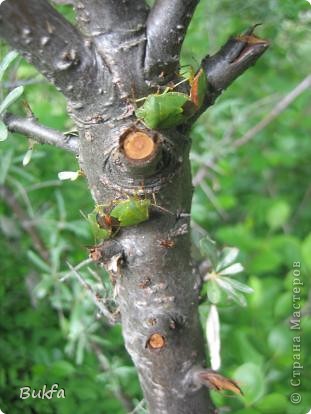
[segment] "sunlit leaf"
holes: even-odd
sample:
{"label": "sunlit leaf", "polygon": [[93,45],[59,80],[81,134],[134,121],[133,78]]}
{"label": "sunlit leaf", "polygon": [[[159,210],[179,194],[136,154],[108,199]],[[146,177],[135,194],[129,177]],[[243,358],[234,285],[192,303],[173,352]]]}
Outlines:
{"label": "sunlit leaf", "polygon": [[62,171],[58,173],[58,176],[59,180],[63,181],[64,180],[68,180],[75,181],[79,176],[79,171]]}
{"label": "sunlit leaf", "polygon": [[217,265],[216,270],[217,272],[222,269],[223,269],[232,264],[233,264],[237,257],[239,253],[239,249],[235,247],[225,247],[222,251],[220,257],[220,259]]}
{"label": "sunlit leaf", "polygon": [[19,54],[15,51],[11,51],[6,55],[0,63],[0,81],[1,81],[5,72],[9,66],[18,55]]}
{"label": "sunlit leaf", "polygon": [[224,269],[219,272],[219,275],[233,275],[241,272],[245,269],[244,268],[241,263],[236,263]]}
{"label": "sunlit leaf", "polygon": [[243,294],[240,293],[236,291],[232,284],[223,278],[218,278],[217,281],[218,285],[225,290],[229,297],[230,298],[235,301],[235,302],[241,306],[245,307],[247,304],[247,302]]}
{"label": "sunlit leaf", "polygon": [[0,159],[0,184],[4,184],[5,181],[9,170],[12,165],[13,161],[13,155],[14,151],[13,148],[10,148],[9,150],[1,154]]}
{"label": "sunlit leaf", "polygon": [[222,277],[221,279],[226,281],[228,283],[235,289],[240,291],[244,293],[250,294],[254,292],[254,291],[251,287],[232,278],[226,277]]}
{"label": "sunlit leaf", "polygon": [[22,162],[23,166],[27,166],[31,160],[31,159],[33,152],[33,148],[31,148],[26,151],[28,152],[26,152]]}
{"label": "sunlit leaf", "polygon": [[209,280],[207,283],[207,296],[209,301],[213,304],[217,304],[220,302],[221,296],[221,292],[219,287],[215,280]]}
{"label": "sunlit leaf", "polygon": [[211,365],[212,369],[217,370],[220,368],[221,364],[220,347],[221,347],[220,336],[220,325],[218,311],[216,305],[211,305],[210,309],[206,323],[206,337],[209,350]]}
{"label": "sunlit leaf", "polygon": [[23,86],[18,86],[20,87],[17,87],[11,91],[9,93],[4,99],[0,105],[0,115],[4,113],[5,110],[19,98],[22,94],[24,90]]}
{"label": "sunlit leaf", "polygon": [[0,120],[0,141],[5,141],[7,139],[8,135],[8,130],[6,126],[2,120]]}

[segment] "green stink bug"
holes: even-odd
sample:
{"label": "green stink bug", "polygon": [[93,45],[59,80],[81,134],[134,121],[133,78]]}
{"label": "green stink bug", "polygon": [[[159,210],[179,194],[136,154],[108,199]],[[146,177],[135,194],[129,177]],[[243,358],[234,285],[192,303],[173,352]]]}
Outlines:
{"label": "green stink bug", "polygon": [[137,100],[139,101],[145,99],[144,104],[135,111],[136,116],[150,128],[154,129],[159,128],[170,128],[180,125],[193,115],[203,104],[207,88],[207,79],[204,71],[202,68],[195,74],[192,69],[189,77],[185,78],[180,82],[173,87],[175,87],[188,80],[190,87],[190,96],[184,93],[168,91],[171,88],[167,88],[162,94],[151,94],[144,98]]}
{"label": "green stink bug", "polygon": [[111,235],[111,229],[106,228],[102,228],[99,224],[97,220],[98,213],[95,208],[92,212],[87,215],[87,219],[91,227],[92,232],[94,236],[95,240],[104,240],[108,239]]}
{"label": "green stink bug", "polygon": [[197,111],[200,107],[201,107],[204,101],[205,96],[207,89],[207,80],[206,75],[203,69],[201,68],[193,78],[190,82],[191,87],[190,92],[190,98],[192,102],[195,106]]}
{"label": "green stink bug", "polygon": [[120,226],[124,227],[136,225],[148,220],[149,218],[149,209],[151,205],[151,201],[147,199],[140,199],[132,197],[131,198],[119,202],[110,212],[110,216],[116,218],[120,222]]}
{"label": "green stink bug", "polygon": [[180,124],[184,121],[183,106],[189,99],[186,94],[175,92],[166,92],[166,91],[161,94],[152,94],[147,97],[143,105],[135,111],[135,115],[140,119],[150,128],[154,129],[158,127],[164,128],[168,128],[176,126]]}

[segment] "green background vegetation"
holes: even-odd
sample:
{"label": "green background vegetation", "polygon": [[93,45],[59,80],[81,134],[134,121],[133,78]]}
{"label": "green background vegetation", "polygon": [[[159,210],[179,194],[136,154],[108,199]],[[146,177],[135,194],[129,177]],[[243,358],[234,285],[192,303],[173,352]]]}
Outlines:
{"label": "green background vegetation", "polygon": [[[194,176],[206,165],[202,180],[195,189],[192,213],[194,246],[207,233],[220,246],[237,246],[240,250],[239,260],[246,269],[238,278],[256,291],[247,297],[248,307],[242,308],[227,300],[220,307],[222,350],[222,373],[238,379],[245,392],[245,398],[212,393],[213,399],[225,412],[239,414],[283,413],[292,414],[306,414],[311,408],[311,380],[309,351],[311,347],[310,292],[311,246],[310,170],[311,148],[310,142],[311,120],[310,91],[305,92],[281,114],[247,144],[235,150],[234,142],[272,110],[279,101],[310,73],[311,39],[311,6],[304,0],[268,0],[264,2],[202,0],[191,25],[183,50],[183,62],[196,66],[207,51],[212,54],[234,33],[240,33],[249,25],[262,22],[256,33],[271,40],[271,47],[255,66],[235,82],[199,120],[192,132],[193,143],[192,158]],[[58,171],[77,170],[77,163],[73,156],[55,148],[36,145],[32,163],[24,168],[21,161],[27,149],[27,139],[13,134],[0,147],[0,183],[13,191],[28,219],[36,228],[49,251],[49,261],[42,260],[31,239],[4,199],[0,205],[0,279],[0,409],[7,414],[24,413],[68,413],[121,414],[126,412],[116,395],[124,393],[135,405],[142,399],[134,367],[124,349],[120,326],[109,328],[97,313],[86,292],[72,276],[62,283],[59,279],[68,272],[67,261],[75,265],[87,257],[86,247],[94,243],[87,224],[81,214],[91,212],[93,205],[84,180],[60,183],[57,178]],[[36,82],[25,86],[24,96],[41,123],[63,130],[70,130],[72,125],[67,115],[64,98],[21,58],[11,66],[1,88],[1,93],[14,83],[31,79]],[[291,329],[293,262],[301,261],[303,285],[300,303],[303,310],[301,338],[302,342],[301,355],[304,367],[300,392],[303,401],[295,406],[289,402],[290,393],[297,391],[290,386],[293,358]],[[66,390],[66,399],[57,400],[19,399],[19,388],[27,385],[36,389],[55,383]],[[80,271],[97,291],[107,295],[111,294],[105,272],[92,266],[104,281],[105,290],[85,267]],[[70,6],[58,7],[70,19],[74,18]],[[209,304],[205,301],[201,306],[202,322],[206,318]],[[11,110],[24,114],[20,100]],[[1,45],[1,59],[7,52],[7,47]],[[135,412],[143,413],[143,407]]]}

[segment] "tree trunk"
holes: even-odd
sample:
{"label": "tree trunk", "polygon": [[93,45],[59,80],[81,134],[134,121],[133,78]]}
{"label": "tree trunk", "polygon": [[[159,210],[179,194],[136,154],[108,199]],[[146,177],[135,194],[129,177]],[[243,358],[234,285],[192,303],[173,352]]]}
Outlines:
{"label": "tree trunk", "polygon": [[[79,31],[69,24],[45,0],[7,0],[0,7],[0,35],[16,48],[61,90],[67,99],[69,112],[79,131],[79,142],[69,145],[62,134],[47,132],[45,140],[77,153],[80,166],[87,178],[89,187],[96,204],[108,206],[127,199],[150,200],[149,219],[137,225],[121,228],[114,236],[95,247],[97,261],[105,264],[112,277],[119,305],[125,345],[139,373],[140,381],[150,414],[205,414],[214,412],[208,392],[196,375],[206,365],[204,340],[198,316],[200,277],[190,257],[190,215],[192,190],[189,156],[190,143],[189,130],[194,121],[232,81],[257,60],[269,44],[252,35],[252,29],[242,36],[231,39],[217,54],[202,61],[202,66],[208,77],[208,87],[203,105],[198,112],[182,124],[173,128],[152,130],[135,117],[135,99],[144,97],[177,80],[180,48],[197,1],[157,0],[150,11],[143,0],[120,1],[106,0],[81,0],[75,4]],[[5,121],[11,130],[37,135],[40,142],[44,141],[44,132],[8,114]],[[188,94],[188,88],[181,84],[182,91]]]}

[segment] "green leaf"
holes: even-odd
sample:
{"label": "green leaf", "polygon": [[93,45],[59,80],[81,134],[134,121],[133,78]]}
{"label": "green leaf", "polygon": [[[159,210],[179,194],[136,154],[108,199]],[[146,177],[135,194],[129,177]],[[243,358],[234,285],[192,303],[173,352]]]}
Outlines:
{"label": "green leaf", "polygon": [[311,249],[311,232],[304,240],[302,244],[302,254],[304,263],[308,268],[311,272],[311,253],[310,255]]}
{"label": "green leaf", "polygon": [[66,220],[67,210],[66,212],[65,202],[62,194],[60,191],[56,190],[55,192],[55,196],[56,198],[59,215],[61,220],[64,221]]}
{"label": "green leaf", "polygon": [[239,273],[241,273],[244,269],[241,263],[235,263],[224,269],[219,272],[220,275],[233,275]]}
{"label": "green leaf", "polygon": [[277,297],[276,300],[274,308],[274,314],[277,319],[281,320],[282,318],[286,319],[290,313],[292,309],[292,293],[290,292],[286,292]]}
{"label": "green leaf", "polygon": [[158,127],[161,128],[168,128],[176,126],[185,121],[185,117],[183,113],[183,106],[189,99],[186,94],[175,92],[165,92],[162,94],[157,95],[155,94],[149,95],[142,106],[135,111],[136,116],[140,119],[150,128],[154,129]]}
{"label": "green leaf", "polygon": [[258,351],[256,338],[251,334],[253,333],[245,332],[245,327],[243,324],[243,329],[238,329],[240,330],[235,331],[232,339],[231,347],[236,353],[235,357],[244,362],[251,361],[257,365],[261,364],[265,361],[265,357]]}
{"label": "green leaf", "polygon": [[268,224],[272,230],[275,230],[283,226],[287,221],[289,217],[290,213],[290,207],[288,203],[282,200],[278,200],[280,201],[275,202],[269,210],[266,219]]}
{"label": "green leaf", "polygon": [[243,294],[239,293],[236,289],[232,284],[232,279],[226,278],[218,278],[217,281],[218,285],[224,290],[225,290],[229,298],[230,298],[235,301],[238,305],[245,307],[247,304],[247,302]]}
{"label": "green leaf", "polygon": [[221,291],[219,287],[215,281],[213,280],[211,280],[207,282],[207,296],[209,301],[213,304],[217,304],[220,302],[221,298]]}
{"label": "green leaf", "polygon": [[225,280],[228,283],[236,290],[238,290],[244,293],[250,294],[254,292],[254,290],[250,287],[245,284],[238,281],[234,279],[227,277],[222,277],[221,280]]}
{"label": "green leaf", "polygon": [[277,327],[273,328],[269,334],[268,339],[268,343],[271,350],[276,355],[289,355],[291,351],[292,341],[291,333],[288,327],[286,326],[275,326]]}
{"label": "green leaf", "polygon": [[2,79],[4,74],[8,67],[12,62],[18,55],[19,54],[15,51],[12,51],[8,53],[0,63],[0,82]]}
{"label": "green leaf", "polygon": [[31,148],[27,150],[25,154],[23,159],[22,164],[24,167],[28,165],[30,163],[32,156],[33,152],[33,148]]}
{"label": "green leaf", "polygon": [[250,405],[261,398],[264,395],[266,387],[266,382],[261,367],[251,362],[249,362],[242,365],[236,370],[234,374],[234,378],[241,387],[244,393],[244,400],[246,405]]}
{"label": "green leaf", "polygon": [[288,405],[288,402],[285,396],[281,394],[275,393],[273,393],[266,396],[256,405],[258,409],[259,409],[261,413],[270,414],[282,414],[286,412],[286,409]]}
{"label": "green leaf", "polygon": [[59,361],[55,361],[51,367],[51,376],[62,377],[70,376],[74,373],[76,369],[75,368],[72,364],[65,360],[57,360]]}
{"label": "green leaf", "polygon": [[8,130],[6,126],[2,120],[0,120],[0,141],[5,141],[7,139],[8,135]]}
{"label": "green leaf", "polygon": [[5,181],[9,170],[12,164],[14,151],[11,147],[11,149],[7,151],[0,156],[0,184],[4,184]]}
{"label": "green leaf", "polygon": [[24,90],[24,86],[20,86],[15,88],[11,91],[9,93],[4,99],[2,103],[0,105],[0,115],[12,104],[21,96]]}
{"label": "green leaf", "polygon": [[232,264],[233,264],[239,253],[239,249],[235,247],[225,247],[222,251],[220,257],[220,259],[217,265],[216,269],[217,273],[218,271],[227,267]]}
{"label": "green leaf", "polygon": [[139,224],[149,219],[149,209],[151,204],[150,200],[146,199],[142,200],[134,198],[130,198],[127,200],[121,201],[111,210],[110,215],[118,219],[121,227],[125,227]]}
{"label": "green leaf", "polygon": [[32,262],[40,269],[45,272],[50,273],[50,266],[46,263],[34,252],[30,250],[27,253],[27,255]]}

